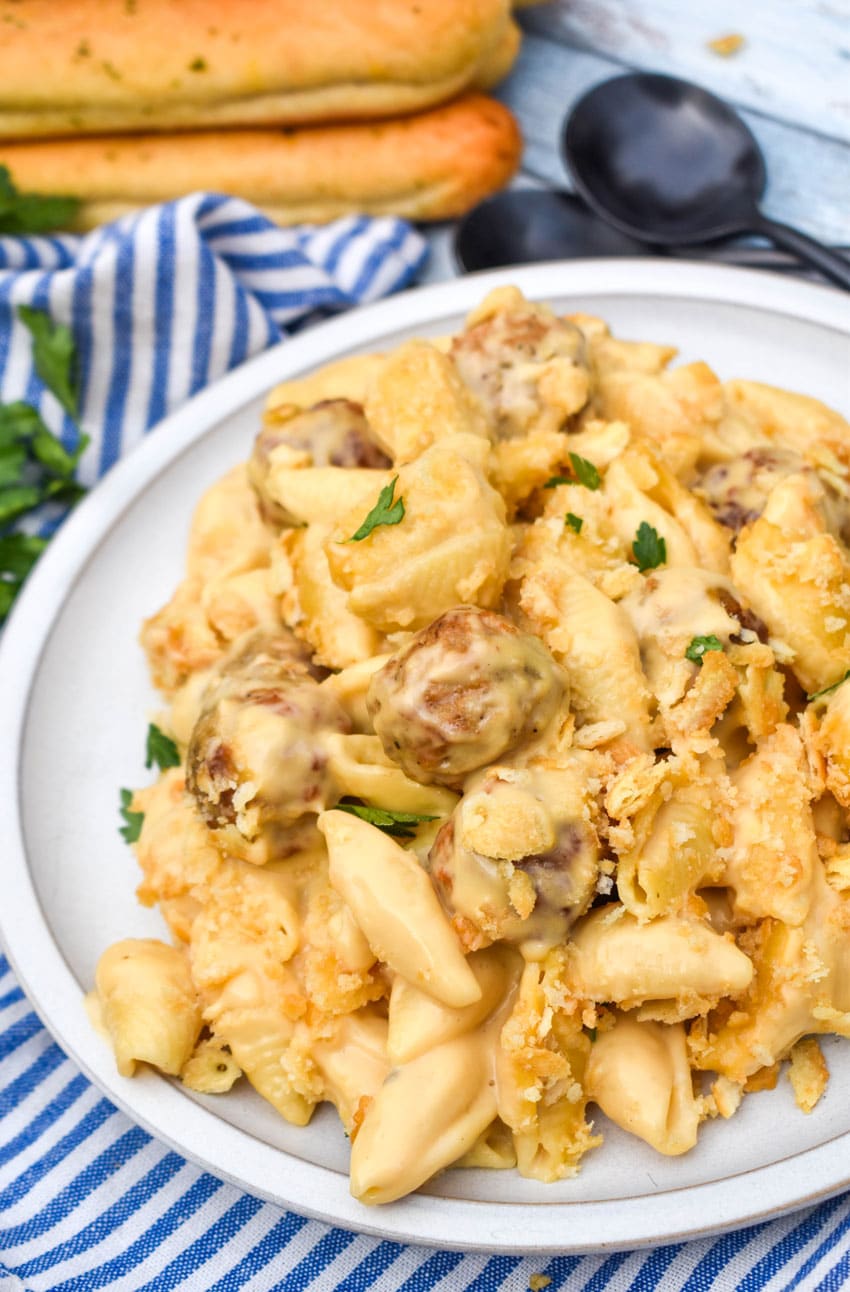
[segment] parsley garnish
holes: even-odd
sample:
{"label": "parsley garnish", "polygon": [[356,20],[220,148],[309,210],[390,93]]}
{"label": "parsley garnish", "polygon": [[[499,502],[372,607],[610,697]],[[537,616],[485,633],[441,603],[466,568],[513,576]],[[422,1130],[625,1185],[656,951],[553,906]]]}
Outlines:
{"label": "parsley garnish", "polygon": [[68,226],[78,209],[79,202],[77,198],[20,193],[17,189],[6,166],[0,164],[0,233],[16,235],[45,232]]}
{"label": "parsley garnish", "polygon": [[338,809],[352,814],[387,833],[395,837],[409,839],[414,837],[416,827],[423,822],[434,821],[436,817],[414,813],[393,811],[344,800],[335,805]]}
{"label": "parsley garnish", "polygon": [[654,528],[644,521],[639,524],[635,540],[632,545],[633,553],[641,572],[658,567],[666,562],[667,556],[665,539],[659,536]]}
{"label": "parsley garnish", "polygon": [[145,766],[149,769],[155,764],[162,771],[180,765],[181,759],[176,743],[154,724],[149,724],[147,733]]}
{"label": "parsley garnish", "polygon": [[592,491],[598,490],[601,485],[600,473],[593,463],[575,453],[570,452],[570,461],[578,481],[582,485]]}
{"label": "parsley garnish", "polygon": [[5,618],[27,575],[47,545],[47,539],[23,534],[11,534],[0,539],[0,623]]}
{"label": "parsley garnish", "polygon": [[126,823],[123,827],[119,827],[119,832],[128,844],[138,841],[144,819],[144,813],[131,810],[130,805],[133,798],[133,791],[123,788],[120,791],[120,814]]}
{"label": "parsley garnish", "polygon": [[376,504],[368,514],[362,524],[347,541],[352,542],[361,541],[370,535],[376,527],[384,525],[396,525],[402,520],[405,514],[404,504],[401,496],[393,503],[393,495],[398,475],[390,483],[381,490]]}
{"label": "parsley garnish", "polygon": [[34,361],[38,375],[72,417],[78,417],[78,394],[76,378],[76,359],[73,338],[69,328],[63,324],[53,322],[46,313],[22,304],[18,309],[19,316],[32,334]]}
{"label": "parsley garnish", "polygon": [[[35,409],[21,402],[0,406],[0,488],[5,488],[12,484],[20,485],[28,456],[49,475],[67,483],[72,475],[89,441],[87,437],[81,436],[74,452],[68,452],[61,443],[48,429]],[[49,494],[55,494],[55,487]]]}
{"label": "parsley garnish", "polygon": [[812,694],[807,696],[807,702],[810,703],[822,697],[835,691],[846,681],[850,678],[850,669],[848,669],[843,676],[834,683]]}
{"label": "parsley garnish", "polygon": [[701,665],[704,656],[707,652],[723,650],[723,645],[715,634],[711,634],[703,636],[696,636],[692,639],[685,652],[685,658]]}
{"label": "parsley garnish", "polygon": [[593,491],[598,490],[601,486],[601,477],[599,472],[592,462],[571,451],[569,455],[574,473],[574,477],[559,475],[552,476],[542,487],[549,489],[562,485],[574,485],[579,484]]}
{"label": "parsley garnish", "polygon": [[583,524],[583,519],[570,512],[567,512],[565,518],[565,524],[577,534],[580,534]]}
{"label": "parsley garnish", "polygon": [[[152,722],[147,730],[145,767],[150,769],[154,764],[161,770],[180,765],[181,760],[176,743]],[[125,822],[125,826],[119,828],[119,832],[128,844],[138,841],[144,819],[144,813],[131,810],[133,791],[121,787],[120,792],[120,813]]]}
{"label": "parsley garnish", "polygon": [[[80,457],[88,443],[88,437],[80,436],[75,450],[70,453],[48,429],[35,409],[21,401],[0,407],[0,527],[9,525],[42,503],[49,501],[72,504],[85,492],[73,477]],[[6,616],[27,575],[46,545],[45,539],[19,533],[12,533],[0,537],[0,623]]]}

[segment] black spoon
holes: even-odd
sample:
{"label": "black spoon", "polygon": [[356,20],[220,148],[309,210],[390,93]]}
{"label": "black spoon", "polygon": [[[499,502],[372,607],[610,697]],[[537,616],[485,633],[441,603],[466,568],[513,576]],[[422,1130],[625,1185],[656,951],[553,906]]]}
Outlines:
{"label": "black spoon", "polygon": [[[562,190],[536,189],[514,189],[500,192],[479,203],[457,225],[453,241],[455,259],[461,272],[472,272],[516,264],[600,256],[631,256],[651,254],[723,262],[747,267],[808,272],[798,258],[772,247],[727,242],[684,249],[655,247],[627,236],[599,217],[578,196]],[[840,248],[845,254],[850,248]]]}
{"label": "black spoon", "polygon": [[765,163],[757,143],[739,116],[719,98],[688,82],[659,74],[639,73],[623,75],[598,85],[578,101],[565,123],[562,139],[564,159],[579,192],[596,212],[626,235],[660,245],[687,245],[747,232],[761,234],[811,264],[845,289],[850,289],[850,268],[840,257],[807,235],[764,216],[757,205],[766,185]]}
{"label": "black spoon", "polygon": [[454,241],[455,255],[461,269],[468,272],[511,264],[519,264],[584,256],[640,255],[648,251],[646,245],[626,236],[598,217],[579,199],[568,193],[548,190],[516,189],[501,192],[479,203],[457,226]]}

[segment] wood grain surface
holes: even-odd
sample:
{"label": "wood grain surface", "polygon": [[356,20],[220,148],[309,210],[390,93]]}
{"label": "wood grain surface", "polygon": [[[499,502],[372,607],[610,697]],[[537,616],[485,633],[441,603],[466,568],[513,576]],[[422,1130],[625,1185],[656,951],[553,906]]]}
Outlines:
{"label": "wood grain surface", "polygon": [[[850,2],[843,0],[715,0],[708,6],[680,0],[555,0],[523,10],[519,17],[525,33],[521,54],[511,75],[496,93],[517,115],[525,140],[523,168],[516,184],[571,187],[560,158],[558,145],[561,123],[575,101],[596,83],[631,69],[660,71],[694,80],[722,96],[741,111],[764,153],[769,177],[763,208],[767,214],[831,243],[850,244]],[[450,251],[452,228],[446,225],[429,232],[433,258],[425,280],[434,281],[456,273]],[[708,41],[735,33],[745,37],[740,51],[725,59],[709,49]]]}

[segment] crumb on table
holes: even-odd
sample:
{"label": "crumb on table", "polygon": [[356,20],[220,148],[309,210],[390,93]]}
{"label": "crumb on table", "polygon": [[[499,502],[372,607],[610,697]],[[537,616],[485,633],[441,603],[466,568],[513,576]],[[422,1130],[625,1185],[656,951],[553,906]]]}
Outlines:
{"label": "crumb on table", "polygon": [[721,57],[730,57],[738,53],[746,43],[745,37],[739,33],[731,33],[714,38],[707,42],[707,46],[712,52]]}

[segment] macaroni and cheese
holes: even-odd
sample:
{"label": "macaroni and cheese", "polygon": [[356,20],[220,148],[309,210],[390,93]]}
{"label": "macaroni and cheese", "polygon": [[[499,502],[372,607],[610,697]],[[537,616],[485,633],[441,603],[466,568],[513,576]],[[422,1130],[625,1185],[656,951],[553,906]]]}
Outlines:
{"label": "macaroni and cheese", "polygon": [[290,1123],[305,1124],[321,1101],[334,1103],[351,1144],[351,1191],[366,1204],[396,1200],[451,1164],[511,1168],[544,1182],[571,1175],[600,1139],[593,1107],[664,1155],[691,1150],[705,1119],[733,1116],[744,1093],[774,1085],[785,1059],[797,1105],[809,1112],[829,1079],[816,1036],[850,1032],[850,425],[816,399],[745,380],[722,381],[701,361],[671,367],[672,347],[615,339],[599,318],[558,315],[508,287],[486,297],[458,336],[340,362],[272,391],[249,464],[236,467],[201,499],[192,526],[185,576],[168,603],[143,625],[142,642],[165,706],[152,729],[160,778],[125,798],[125,817],[141,871],[140,901],[159,906],[171,940],[125,939],[101,956],[93,999],[124,1075],[148,1062],[196,1091],[221,1094],[244,1076]]}

